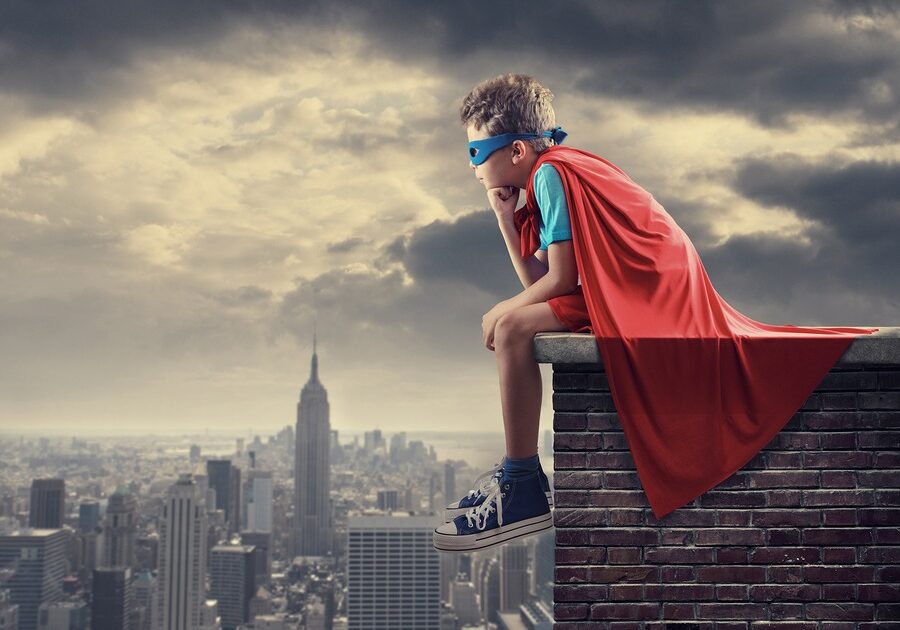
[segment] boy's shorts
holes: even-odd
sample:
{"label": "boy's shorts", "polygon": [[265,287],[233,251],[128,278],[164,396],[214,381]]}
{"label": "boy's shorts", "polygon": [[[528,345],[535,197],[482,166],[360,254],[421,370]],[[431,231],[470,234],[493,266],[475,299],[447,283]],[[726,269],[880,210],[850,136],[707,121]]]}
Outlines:
{"label": "boy's shorts", "polygon": [[547,303],[559,321],[569,328],[570,332],[581,333],[592,333],[591,323],[582,291],[582,287],[580,283],[572,293],[547,299]]}

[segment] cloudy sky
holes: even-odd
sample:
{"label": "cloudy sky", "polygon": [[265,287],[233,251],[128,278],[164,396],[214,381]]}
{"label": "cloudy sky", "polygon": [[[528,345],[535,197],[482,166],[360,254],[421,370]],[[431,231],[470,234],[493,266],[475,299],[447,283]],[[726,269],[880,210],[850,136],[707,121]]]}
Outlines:
{"label": "cloudy sky", "polygon": [[[220,429],[269,432],[293,421],[299,392],[309,373],[314,318],[317,322],[320,375],[330,394],[332,427],[341,430],[502,430],[495,357],[481,345],[481,315],[520,289],[483,188],[467,166],[465,130],[458,124],[458,105],[473,84],[506,71],[530,73],[554,92],[558,120],[570,134],[567,143],[609,158],[655,196],[691,237],[717,290],[729,303],[760,322],[816,325],[898,325],[900,289],[900,10],[896,2],[499,2],[271,2],[9,2],[0,3],[0,430],[103,433]],[[543,428],[551,426],[550,367],[545,365]]]}

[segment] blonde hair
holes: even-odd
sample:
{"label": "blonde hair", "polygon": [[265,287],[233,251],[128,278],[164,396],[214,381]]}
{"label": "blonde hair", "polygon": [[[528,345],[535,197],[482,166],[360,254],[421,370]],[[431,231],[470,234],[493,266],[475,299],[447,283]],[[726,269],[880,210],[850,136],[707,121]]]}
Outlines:
{"label": "blonde hair", "polygon": [[[490,136],[506,133],[538,133],[556,128],[556,118],[551,102],[554,96],[552,92],[536,81],[533,77],[522,74],[503,74],[483,81],[476,85],[464,99],[460,111],[460,118],[464,127],[474,123],[476,129],[485,129]],[[554,141],[550,138],[539,138],[526,141],[539,153],[553,145]]]}

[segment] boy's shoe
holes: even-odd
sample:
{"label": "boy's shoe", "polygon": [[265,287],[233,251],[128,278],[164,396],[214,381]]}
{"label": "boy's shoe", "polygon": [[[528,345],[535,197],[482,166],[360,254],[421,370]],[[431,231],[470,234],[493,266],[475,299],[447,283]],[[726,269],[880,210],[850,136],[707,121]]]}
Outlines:
{"label": "boy's shoe", "polygon": [[[484,501],[492,482],[492,478],[501,476],[504,469],[502,459],[490,469],[477,477],[472,488],[465,497],[454,503],[447,505],[444,510],[444,521],[448,522],[465,513],[470,509],[479,505]],[[539,465],[538,472],[539,478],[550,508],[553,508],[553,500],[548,477]]]}
{"label": "boy's shoe", "polygon": [[435,529],[433,535],[433,545],[436,550],[448,552],[470,552],[535,534],[553,527],[553,516],[540,481],[540,475],[536,472],[526,477],[514,479],[502,475],[490,477],[487,494],[481,503]]}

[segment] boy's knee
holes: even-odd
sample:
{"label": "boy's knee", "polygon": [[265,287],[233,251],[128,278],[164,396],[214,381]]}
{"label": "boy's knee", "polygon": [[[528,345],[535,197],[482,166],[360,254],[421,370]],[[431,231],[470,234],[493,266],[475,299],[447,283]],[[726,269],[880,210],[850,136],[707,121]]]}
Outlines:
{"label": "boy's knee", "polygon": [[505,314],[499,318],[496,324],[494,334],[494,343],[495,347],[513,342],[519,341],[528,333],[526,320],[516,309]]}

